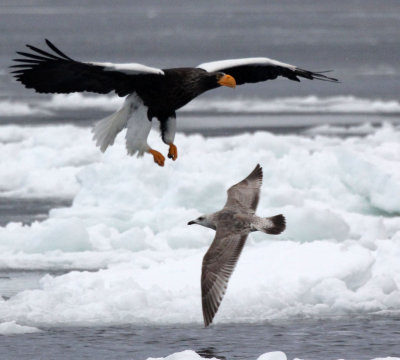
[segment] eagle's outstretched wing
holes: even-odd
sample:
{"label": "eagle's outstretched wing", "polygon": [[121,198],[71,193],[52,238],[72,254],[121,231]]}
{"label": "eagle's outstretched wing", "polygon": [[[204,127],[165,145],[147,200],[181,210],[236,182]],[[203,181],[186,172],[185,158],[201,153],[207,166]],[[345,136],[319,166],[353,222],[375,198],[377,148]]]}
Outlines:
{"label": "eagle's outstretched wing", "polygon": [[154,68],[139,64],[122,64],[83,62],[76,61],[66,55],[46,39],[47,46],[54,52],[45,51],[30,45],[26,45],[33,53],[21,52],[16,52],[24,57],[13,60],[19,64],[10,66],[16,69],[13,71],[15,78],[28,88],[32,88],[41,93],[66,93],[87,91],[104,94],[114,91],[120,96],[124,96],[147,84],[155,81],[165,74],[161,69]]}
{"label": "eagle's outstretched wing", "polygon": [[314,72],[298,68],[295,66],[267,58],[249,58],[226,60],[217,61],[200,64],[201,65],[196,66],[210,72],[221,71],[234,77],[238,86],[245,83],[254,83],[263,81],[276,79],[279,75],[295,81],[300,81],[299,77],[305,78],[310,80],[315,79],[332,82],[336,82],[339,80],[324,75],[323,72]]}

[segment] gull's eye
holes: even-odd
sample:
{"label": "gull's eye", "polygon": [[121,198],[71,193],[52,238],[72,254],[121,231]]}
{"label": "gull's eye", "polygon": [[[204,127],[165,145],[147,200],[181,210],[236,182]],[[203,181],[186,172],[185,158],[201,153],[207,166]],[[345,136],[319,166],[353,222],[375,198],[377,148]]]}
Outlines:
{"label": "gull's eye", "polygon": [[205,219],[202,215],[202,217],[197,218],[201,221],[203,221]]}

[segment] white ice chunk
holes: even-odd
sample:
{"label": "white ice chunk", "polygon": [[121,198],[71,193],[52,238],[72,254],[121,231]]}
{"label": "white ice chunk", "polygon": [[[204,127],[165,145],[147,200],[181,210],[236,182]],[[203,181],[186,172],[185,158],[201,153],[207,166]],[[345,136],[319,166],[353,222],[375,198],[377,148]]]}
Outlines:
{"label": "white ice chunk", "polygon": [[275,352],[271,352],[265,353],[258,357],[257,360],[287,360],[286,354],[280,351],[273,351]]}
{"label": "white ice chunk", "polygon": [[29,326],[25,326],[17,324],[15,321],[8,321],[10,322],[6,322],[0,323],[0,335],[13,335],[31,333],[41,332],[41,330],[37,328]]}
{"label": "white ice chunk", "polygon": [[[204,358],[197,354],[195,351],[191,350],[186,350],[184,351],[175,353],[168,356],[164,358],[149,358],[146,360],[200,360],[204,359]],[[211,358],[211,360],[218,360],[215,358]]]}

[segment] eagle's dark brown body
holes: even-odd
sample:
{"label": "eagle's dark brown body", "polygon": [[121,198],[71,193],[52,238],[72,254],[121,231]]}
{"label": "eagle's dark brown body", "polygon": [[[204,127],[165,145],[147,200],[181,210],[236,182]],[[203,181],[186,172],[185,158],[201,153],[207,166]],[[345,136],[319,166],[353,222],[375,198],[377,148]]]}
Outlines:
{"label": "eagle's dark brown body", "polygon": [[[168,156],[174,160],[177,158],[177,149],[173,143],[176,130],[175,111],[206,91],[222,86],[234,87],[238,85],[275,79],[280,76],[299,82],[299,77],[312,80],[337,81],[322,74],[301,69],[291,65],[267,58],[250,58],[218,61],[202,64],[197,67],[158,69],[139,64],[121,64],[86,62],[77,61],[67,56],[46,39],[47,46],[53,51],[45,51],[30,45],[26,45],[32,52],[17,52],[23,58],[13,59],[18,64],[12,65],[14,75],[25,87],[34,89],[40,93],[55,93],[90,92],[105,94],[113,91],[119,96],[127,96],[123,107],[113,115],[96,123],[94,130],[94,137],[102,151],[112,144],[118,132],[127,126],[127,148],[129,154],[150,152],[159,165],[164,165],[164,157],[159,153],[148,146],[147,139],[150,129],[148,120],[159,119],[163,141],[170,146]],[[142,121],[143,117],[143,106],[146,112],[146,121]]]}
{"label": "eagle's dark brown body", "polygon": [[215,75],[198,68],[175,68],[171,69],[163,69],[165,75],[156,77],[150,85],[144,85],[137,87],[135,91],[142,98],[145,105],[149,107],[149,119],[155,117],[161,121],[175,115],[175,111],[182,107],[198,96],[206,91],[210,90],[219,86],[215,79]]}

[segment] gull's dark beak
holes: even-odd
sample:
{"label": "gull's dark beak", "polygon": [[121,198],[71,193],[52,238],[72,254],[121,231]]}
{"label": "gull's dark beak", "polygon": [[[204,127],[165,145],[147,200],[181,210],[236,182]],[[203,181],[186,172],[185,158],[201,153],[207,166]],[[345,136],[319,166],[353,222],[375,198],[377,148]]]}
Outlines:
{"label": "gull's dark beak", "polygon": [[190,221],[186,224],[189,225],[196,224],[196,222],[194,221]]}

